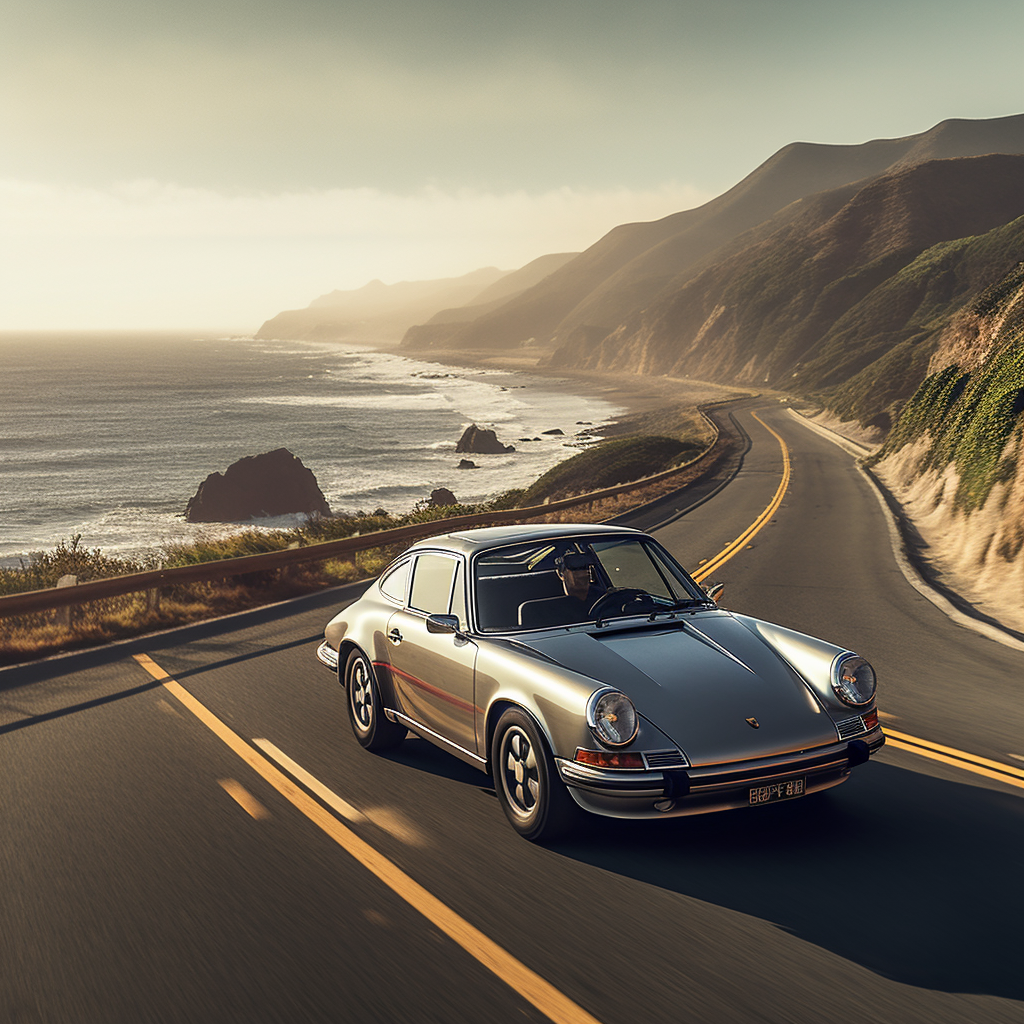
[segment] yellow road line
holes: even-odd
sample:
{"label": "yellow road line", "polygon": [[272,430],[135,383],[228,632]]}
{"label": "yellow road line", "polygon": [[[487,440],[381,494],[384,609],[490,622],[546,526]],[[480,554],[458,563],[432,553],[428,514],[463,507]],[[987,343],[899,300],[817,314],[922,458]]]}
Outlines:
{"label": "yellow road line", "polygon": [[755,412],[751,415],[776,438],[782,451],[783,459],[783,472],[780,484],[768,506],[743,534],[703,565],[692,577],[700,583],[728,561],[765,526],[779,508],[787,490],[791,474],[791,463],[788,448],[782,437],[770,427]]}
{"label": "yellow road line", "polygon": [[968,770],[980,775],[997,779],[1009,785],[1024,789],[1024,770],[1017,767],[906,734],[898,731],[884,728],[887,745]]}
{"label": "yellow road line", "polygon": [[254,797],[236,780],[229,778],[218,780],[220,786],[253,818],[259,820],[269,818],[270,814],[264,806]]}
{"label": "yellow road line", "polygon": [[231,749],[304,815],[399,896],[457,943],[479,962],[556,1024],[601,1024],[594,1017],[460,916],[344,825],[226,725],[145,654],[134,655],[135,660]]}
{"label": "yellow road line", "polygon": [[288,772],[330,807],[342,816],[353,822],[363,821],[365,815],[335,793],[294,761],[268,740],[264,738],[254,738],[253,743],[281,765]]}

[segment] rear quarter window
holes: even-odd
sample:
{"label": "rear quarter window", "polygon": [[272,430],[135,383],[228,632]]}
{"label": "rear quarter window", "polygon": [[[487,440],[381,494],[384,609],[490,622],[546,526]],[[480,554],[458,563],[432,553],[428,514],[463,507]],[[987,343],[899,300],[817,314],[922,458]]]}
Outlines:
{"label": "rear quarter window", "polygon": [[404,605],[407,591],[411,560],[406,560],[388,571],[379,582],[379,588],[384,595]]}

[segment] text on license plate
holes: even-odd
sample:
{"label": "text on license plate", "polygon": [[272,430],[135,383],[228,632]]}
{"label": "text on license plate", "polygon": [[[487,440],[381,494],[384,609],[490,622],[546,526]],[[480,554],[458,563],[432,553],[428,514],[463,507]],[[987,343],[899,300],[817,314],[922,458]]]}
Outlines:
{"label": "text on license plate", "polygon": [[751,787],[749,794],[749,805],[761,804],[803,796],[805,792],[805,779],[802,778],[758,787]]}

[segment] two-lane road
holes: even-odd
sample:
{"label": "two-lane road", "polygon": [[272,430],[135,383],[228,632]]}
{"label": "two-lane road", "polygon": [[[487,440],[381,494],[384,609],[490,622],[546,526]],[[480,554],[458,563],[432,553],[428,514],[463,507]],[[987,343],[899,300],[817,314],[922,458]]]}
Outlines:
{"label": "two-lane road", "polygon": [[[350,737],[336,680],[312,658],[323,625],[343,595],[332,594],[87,655],[0,674],[0,805],[4,818],[0,907],[0,1020],[89,1022],[470,1021],[808,1021],[1024,1022],[1022,841],[1024,789],[891,747],[828,795],[769,808],[641,825],[601,823],[573,842],[545,850],[520,841],[506,825],[486,777],[413,738],[390,757],[369,756]],[[1012,766],[1024,733],[1024,655],[953,624],[907,584],[893,560],[879,504],[847,454],[798,424],[780,407],[758,412],[786,443],[792,464],[789,484],[775,515],[713,575],[727,583],[726,606],[830,638],[866,654],[879,669],[881,705],[894,729]],[[719,494],[657,534],[692,569],[733,543],[769,506],[782,478],[782,447],[757,419],[741,414],[753,444],[736,479]],[[202,706],[198,711],[159,680],[166,673]],[[472,948],[478,933],[496,950]]]}

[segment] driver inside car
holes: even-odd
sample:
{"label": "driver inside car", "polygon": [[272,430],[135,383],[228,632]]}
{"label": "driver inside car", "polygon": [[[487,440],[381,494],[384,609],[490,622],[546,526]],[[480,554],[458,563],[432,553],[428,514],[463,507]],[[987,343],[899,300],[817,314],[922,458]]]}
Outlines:
{"label": "driver inside car", "polygon": [[554,559],[555,569],[565,591],[564,596],[524,602],[519,607],[519,625],[537,627],[566,624],[584,621],[589,617],[589,610],[606,591],[604,587],[598,583],[595,562],[589,554],[570,551]]}

